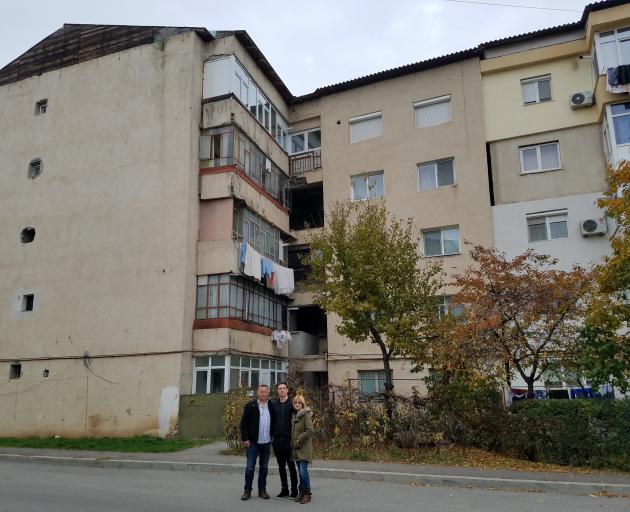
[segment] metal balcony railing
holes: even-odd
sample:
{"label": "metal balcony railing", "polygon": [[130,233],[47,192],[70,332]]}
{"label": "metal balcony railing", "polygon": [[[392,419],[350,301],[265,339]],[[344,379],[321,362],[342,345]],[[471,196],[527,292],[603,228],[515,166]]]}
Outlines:
{"label": "metal balcony railing", "polygon": [[321,149],[314,149],[312,150],[292,155],[289,158],[290,176],[300,176],[305,173],[321,169]]}

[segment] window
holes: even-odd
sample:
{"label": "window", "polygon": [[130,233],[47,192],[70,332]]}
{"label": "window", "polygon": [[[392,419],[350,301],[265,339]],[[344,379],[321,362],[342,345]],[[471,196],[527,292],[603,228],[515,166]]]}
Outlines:
{"label": "window", "polygon": [[440,160],[431,162],[422,163],[417,166],[418,178],[418,190],[428,190],[455,184],[454,161],[451,157],[451,159]]}
{"label": "window", "polygon": [[350,129],[350,143],[357,143],[366,140],[379,137],[383,135],[382,111],[360,116],[349,119]]}
{"label": "window", "polygon": [[43,99],[35,103],[35,115],[42,115],[46,113],[47,111],[47,99]]}
{"label": "window", "polygon": [[287,175],[261,151],[262,150],[233,125],[204,131],[200,136],[199,148],[200,166],[205,167],[215,167],[233,165],[240,169],[277,201],[288,207],[288,196],[287,191],[289,179]]}
{"label": "window", "polygon": [[221,393],[225,392],[225,356],[205,356],[194,358],[194,369],[193,394],[212,393]]}
{"label": "window", "polygon": [[29,163],[28,172],[28,178],[30,179],[34,179],[41,175],[42,171],[42,164],[41,159],[34,159]]}
{"label": "window", "polygon": [[447,95],[414,103],[415,123],[416,128],[429,127],[440,125],[448,122],[452,120],[451,105],[451,96]]}
{"label": "window", "polygon": [[287,320],[287,300],[261,285],[242,277],[228,274],[198,276],[196,319],[234,318],[277,330],[281,330],[285,328]]}
{"label": "window", "polygon": [[282,361],[250,357],[212,355],[194,357],[193,382],[193,394],[224,393],[231,389],[237,389],[242,386],[249,388],[255,388],[261,384],[273,385],[286,380],[287,370],[286,363]]}
{"label": "window", "polygon": [[[203,94],[204,98],[210,98],[223,96],[227,94],[233,94],[249,111],[254,118],[258,120],[265,129],[283,149],[287,149],[286,145],[288,141],[286,136],[289,126],[277,108],[267,99],[258,85],[233,54],[227,57],[215,58],[204,62],[204,75]],[[231,75],[231,81],[220,79]]]}
{"label": "window", "polygon": [[239,240],[243,240],[250,244],[255,250],[273,261],[278,262],[282,259],[279,249],[281,240],[280,235],[280,230],[264,220],[253,212],[246,208],[241,207],[239,208],[234,208],[233,233]]}
{"label": "window", "polygon": [[566,238],[568,237],[568,223],[566,210],[562,211],[541,213],[527,215],[528,237],[528,242],[534,242]]}
{"label": "window", "polygon": [[359,370],[358,375],[359,391],[364,394],[371,395],[385,392],[386,373],[385,370]]}
{"label": "window", "polygon": [[14,363],[10,365],[10,368],[9,379],[20,379],[21,377],[21,364],[19,363]]}
{"label": "window", "polygon": [[444,296],[440,298],[440,303],[438,306],[438,313],[441,318],[449,314],[450,314],[457,318],[461,317],[464,312],[464,306],[460,304],[452,304],[452,296]]}
{"label": "window", "polygon": [[33,311],[34,301],[34,294],[24,294],[21,298],[21,310],[22,312]]}
{"label": "window", "polygon": [[523,147],[519,148],[521,164],[521,173],[539,172],[553,170],[557,170],[561,168],[559,149],[559,142],[555,142]]}
{"label": "window", "polygon": [[383,170],[377,173],[366,175],[355,176],[351,178],[351,199],[354,201],[371,199],[383,197],[384,191]]}
{"label": "window", "polygon": [[599,69],[597,74],[605,74],[608,68],[615,67],[622,65],[630,64],[630,27],[603,32],[597,34],[597,48],[596,52]]}
{"label": "window", "polygon": [[625,103],[610,105],[610,110],[612,119],[615,142],[616,145],[630,144],[630,102]]}
{"label": "window", "polygon": [[309,130],[293,134],[290,135],[290,146],[289,150],[290,154],[294,154],[321,148],[321,128],[316,128],[318,129]]}
{"label": "window", "polygon": [[459,227],[448,227],[450,228],[445,228],[423,231],[424,249],[424,256],[426,257],[441,256],[459,254],[460,250],[459,235]]}
{"label": "window", "polygon": [[521,80],[521,86],[522,90],[523,102],[525,105],[539,103],[551,100],[552,99],[551,92],[551,75],[546,75],[544,76],[526,79]]}

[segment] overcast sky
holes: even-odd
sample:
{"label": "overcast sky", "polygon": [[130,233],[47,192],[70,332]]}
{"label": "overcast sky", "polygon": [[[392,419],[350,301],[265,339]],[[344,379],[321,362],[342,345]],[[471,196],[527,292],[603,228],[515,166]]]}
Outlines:
{"label": "overcast sky", "polygon": [[587,0],[478,0],[483,2],[563,9],[567,11],[491,6],[443,0],[185,0],[21,0],[0,0],[0,67],[4,66],[65,23],[198,26],[214,30],[246,29],[294,95],[306,94],[317,88],[371,73],[473,47],[482,42],[579,20]]}

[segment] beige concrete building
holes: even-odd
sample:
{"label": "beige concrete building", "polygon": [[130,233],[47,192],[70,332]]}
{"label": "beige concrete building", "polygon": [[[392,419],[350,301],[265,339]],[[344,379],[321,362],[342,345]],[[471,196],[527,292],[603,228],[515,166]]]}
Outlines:
{"label": "beige concrete building", "polygon": [[[186,427],[186,411],[239,386],[273,385],[286,378],[289,364],[300,368],[310,386],[354,383],[367,394],[381,389],[384,378],[379,354],[371,343],[353,344],[336,334],[334,316],[327,316],[298,285],[305,273],[298,256],[308,251],[309,232],[325,226],[325,210],[337,200],[384,200],[394,215],[412,218],[423,234],[419,253],[429,261],[439,258],[448,272],[461,271],[468,263],[464,240],[515,252],[536,242],[567,264],[567,254],[581,262],[595,261],[608,251],[606,236],[583,236],[581,221],[602,218],[592,202],[603,189],[604,163],[619,161],[629,146],[625,97],[609,91],[601,71],[624,64],[624,28],[630,25],[628,2],[615,1],[589,6],[578,23],[487,44],[468,50],[318,89],[302,97],[294,97],[245,31],[213,32],[201,28],[66,25],[0,70],[0,154],[3,162],[0,177],[0,401],[0,435],[124,435],[134,433],[166,434]],[[404,360],[392,364],[396,391],[425,390],[421,375],[412,373]],[[570,94],[587,92],[573,101],[595,106],[571,109]],[[217,417],[218,402],[207,409]]]}

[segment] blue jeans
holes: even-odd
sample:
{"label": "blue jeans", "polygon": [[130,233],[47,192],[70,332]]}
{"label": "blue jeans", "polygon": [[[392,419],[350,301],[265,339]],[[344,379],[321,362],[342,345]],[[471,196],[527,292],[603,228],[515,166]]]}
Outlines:
{"label": "blue jeans", "polygon": [[308,461],[296,461],[297,466],[299,475],[300,487],[301,490],[310,489],[310,480],[308,470]]}
{"label": "blue jeans", "polygon": [[271,443],[260,444],[252,442],[246,452],[246,459],[247,457],[245,476],[245,485],[244,490],[251,492],[257,457],[259,460],[258,485],[258,490],[266,489],[266,482],[268,470],[268,462],[270,454],[270,447]]}

